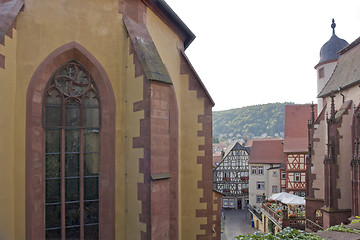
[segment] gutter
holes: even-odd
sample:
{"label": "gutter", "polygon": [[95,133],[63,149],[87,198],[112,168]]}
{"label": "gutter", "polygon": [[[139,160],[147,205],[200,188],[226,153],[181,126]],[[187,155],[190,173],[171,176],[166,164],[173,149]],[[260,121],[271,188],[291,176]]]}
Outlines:
{"label": "gutter", "polygon": [[167,17],[172,20],[173,24],[186,35],[186,38],[184,42],[184,49],[186,49],[192,42],[196,37],[195,35],[179,17],[164,0],[151,0],[166,16]]}

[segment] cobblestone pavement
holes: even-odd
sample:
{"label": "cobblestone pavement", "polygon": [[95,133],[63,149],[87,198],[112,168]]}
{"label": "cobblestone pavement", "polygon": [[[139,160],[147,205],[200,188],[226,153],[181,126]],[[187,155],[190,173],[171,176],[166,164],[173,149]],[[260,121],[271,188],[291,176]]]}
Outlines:
{"label": "cobblestone pavement", "polygon": [[246,234],[251,234],[257,231],[257,230],[251,227],[251,221],[248,210],[238,210],[234,209],[228,210],[224,209],[223,211],[225,218],[224,223],[224,227],[225,227],[223,232],[221,235],[221,240],[233,240],[235,236]]}

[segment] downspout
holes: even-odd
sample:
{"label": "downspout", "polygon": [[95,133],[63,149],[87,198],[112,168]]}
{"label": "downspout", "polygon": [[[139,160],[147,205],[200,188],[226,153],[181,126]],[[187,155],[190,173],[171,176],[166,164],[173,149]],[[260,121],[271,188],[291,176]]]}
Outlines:
{"label": "downspout", "polygon": [[342,90],[342,89],[341,85],[338,89],[339,91],[340,96],[341,95],[343,99],[342,98],[342,103],[344,103],[345,96],[344,95],[341,90]]}

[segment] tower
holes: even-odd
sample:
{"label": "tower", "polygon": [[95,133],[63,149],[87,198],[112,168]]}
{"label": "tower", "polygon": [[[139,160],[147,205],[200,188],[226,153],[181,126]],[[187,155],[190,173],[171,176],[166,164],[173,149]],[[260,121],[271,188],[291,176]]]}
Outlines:
{"label": "tower", "polygon": [[[330,39],[321,47],[320,54],[320,60],[318,64],[314,67],[317,72],[317,94],[319,94],[326,84],[330,78],[335,68],[339,56],[337,53],[342,49],[348,45],[347,41],[338,37],[335,33],[335,29],[336,25],[333,18],[331,26],[332,30],[332,35]],[[320,97],[318,100],[318,113],[320,113],[323,107],[323,101]]]}

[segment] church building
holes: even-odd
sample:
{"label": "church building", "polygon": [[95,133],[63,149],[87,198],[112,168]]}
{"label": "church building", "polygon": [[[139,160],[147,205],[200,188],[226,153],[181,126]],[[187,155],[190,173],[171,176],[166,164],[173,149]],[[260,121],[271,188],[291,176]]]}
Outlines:
{"label": "church building", "polygon": [[360,215],[360,200],[359,196],[360,190],[359,165],[360,111],[360,70],[359,66],[360,56],[360,37],[350,44],[335,35],[335,24],[333,19],[332,27],[333,33],[329,41],[320,50],[320,61],[315,68],[318,73],[318,94],[320,111],[318,116],[311,119],[309,123],[309,155],[307,161],[307,181],[308,185],[306,197],[306,217],[326,229],[330,226],[342,223],[347,223],[352,217]]}
{"label": "church building", "polygon": [[221,194],[212,191],[212,109],[214,102],[184,52],[196,37],[164,0],[0,0],[0,121],[1,132],[0,139],[0,239],[34,240],[47,239],[106,239],[157,240],[220,239]]}

